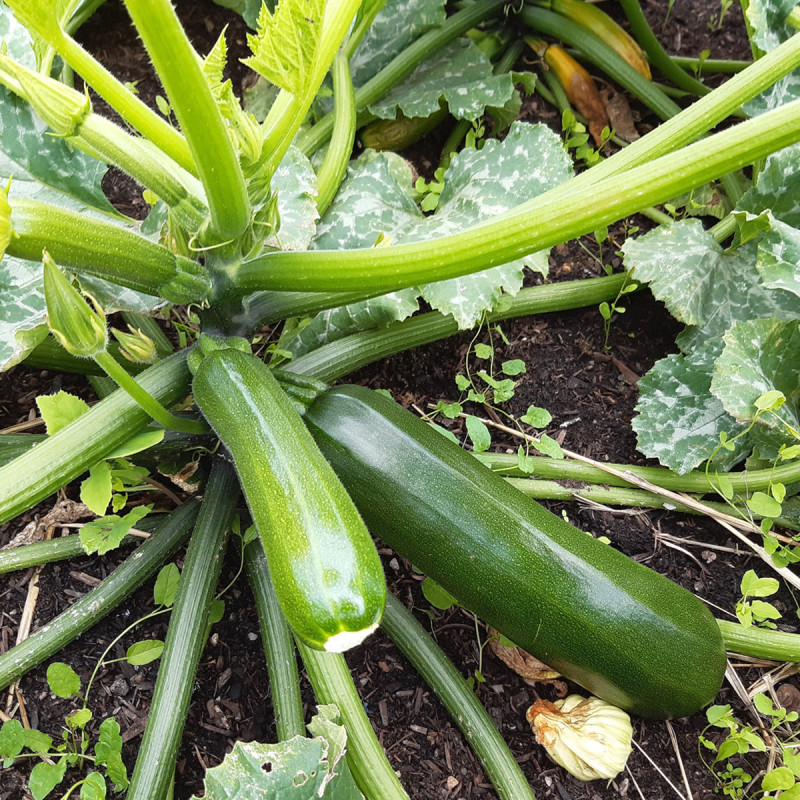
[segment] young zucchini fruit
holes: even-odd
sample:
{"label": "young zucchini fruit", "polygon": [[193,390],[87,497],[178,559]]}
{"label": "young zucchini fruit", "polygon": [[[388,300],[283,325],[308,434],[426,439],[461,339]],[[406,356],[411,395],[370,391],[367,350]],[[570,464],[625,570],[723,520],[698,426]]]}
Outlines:
{"label": "young zucchini fruit", "polygon": [[512,487],[434,429],[386,397],[361,387],[339,386],[317,397],[304,418],[318,444],[340,477],[371,530],[450,592],[459,602],[542,661],[605,700],[643,716],[667,718],[691,714],[713,699],[721,686],[726,660],[719,628],[706,607],[686,590],[567,523]]}
{"label": "young zucchini fruit", "polygon": [[338,653],[360,642],[377,627],[385,604],[385,581],[376,548],[352,501],[312,439],[295,409],[265,364],[251,354],[234,349],[220,349],[207,355],[198,366],[193,382],[194,399],[231,455],[244,493],[262,541],[281,608],[297,635],[312,647]]}

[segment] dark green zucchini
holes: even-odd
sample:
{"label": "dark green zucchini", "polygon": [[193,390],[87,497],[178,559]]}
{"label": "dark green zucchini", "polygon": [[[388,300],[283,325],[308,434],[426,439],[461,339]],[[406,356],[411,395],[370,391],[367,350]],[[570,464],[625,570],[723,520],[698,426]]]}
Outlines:
{"label": "dark green zucchini", "polygon": [[193,381],[194,398],[204,415],[231,454],[247,502],[262,541],[280,605],[294,631],[311,647],[339,652],[359,642],[378,625],[385,603],[385,583],[382,568],[372,539],[351,500],[310,436],[295,408],[261,359],[236,349],[220,349],[207,355],[200,363]]}
{"label": "dark green zucchini", "polygon": [[688,591],[567,523],[512,487],[434,429],[386,397],[361,387],[338,386],[316,398],[304,419],[373,532],[433,578],[462,603],[523,648],[596,695],[644,717],[667,718],[691,714],[713,699],[721,685],[726,659],[719,628],[707,608]]}

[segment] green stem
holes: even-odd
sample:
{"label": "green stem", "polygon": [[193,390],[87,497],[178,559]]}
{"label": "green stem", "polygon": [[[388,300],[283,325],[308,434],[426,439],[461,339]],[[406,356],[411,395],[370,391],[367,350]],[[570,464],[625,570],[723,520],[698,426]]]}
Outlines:
{"label": "green stem", "polygon": [[362,4],[355,22],[353,29],[344,45],[344,51],[348,60],[352,58],[356,50],[371,26],[377,16],[386,4],[386,0],[381,0],[378,2],[374,2],[367,4]]}
{"label": "green stem", "polygon": [[449,712],[480,761],[482,766],[495,788],[500,800],[535,800],[533,792],[515,759],[488,714],[457,669],[400,601],[389,594],[381,627],[417,670]]}
{"label": "green stem", "polygon": [[212,94],[208,81],[203,73],[198,55],[191,45],[169,0],[125,0],[126,6],[164,87],[187,142],[208,200],[213,229],[223,239],[233,239],[244,233],[250,223],[251,211],[242,171],[226,126]]}
{"label": "green stem", "polygon": [[[524,494],[534,499],[560,501],[584,500],[605,505],[661,509],[693,514],[703,513],[655,493],[642,490],[617,487],[611,488],[592,486],[573,488],[564,487],[554,481],[508,477],[507,481]],[[703,504],[710,509],[729,515],[735,513],[730,506],[722,502],[703,500]],[[779,526],[800,531],[800,522],[784,517],[773,518],[774,523]],[[748,512],[756,519],[763,519],[761,515]]]}
{"label": "green stem", "polygon": [[50,657],[102,619],[147,580],[184,541],[197,515],[199,506],[194,502],[187,502],[177,508],[159,527],[155,534],[149,538],[112,573],[97,586],[78,600],[65,611],[38,630],[27,639],[0,656],[0,688],[6,687]]}
{"label": "green stem", "polygon": [[263,126],[264,132],[264,150],[269,154],[265,169],[266,175],[271,175],[278,167],[303,122],[325,76],[328,72],[337,52],[345,38],[360,4],[359,0],[337,0],[326,5],[322,36],[318,45],[313,66],[313,73],[303,94],[294,95],[284,90],[277,97]]}
{"label": "green stem", "polygon": [[507,213],[462,232],[434,240],[388,247],[345,251],[277,252],[241,265],[237,278],[238,288],[320,291],[340,291],[357,288],[390,291],[481,271],[589,233],[651,205],[658,204],[744,166],[800,139],[800,101],[793,102],[645,164],[594,184],[594,191],[587,192],[584,183],[573,180]]}
{"label": "green stem", "polygon": [[[152,418],[121,389],[97,404],[89,411],[13,461],[0,468],[0,522],[4,522],[20,514],[76,478],[147,426]],[[161,403],[171,405],[188,395],[190,377],[186,362],[186,352],[181,352],[159,362],[139,375],[139,384]]]}
{"label": "green stem", "polygon": [[781,631],[752,627],[746,628],[740,624],[718,619],[717,621],[727,650],[739,654],[756,658],[763,658],[777,661],[800,662],[800,635]]}
{"label": "green stem", "polygon": [[334,127],[330,144],[318,173],[318,193],[317,206],[319,217],[323,216],[336,194],[345,174],[352,153],[356,127],[356,109],[349,61],[344,51],[340,51],[334,60],[332,68],[334,99]]}
{"label": "green stem", "polygon": [[[292,361],[285,367],[286,371],[308,376],[330,383],[368,364],[391,355],[459,333],[458,325],[452,317],[438,312],[429,312],[382,328],[360,332],[323,346],[308,354]],[[487,320],[495,322],[516,317],[593,305],[615,299],[628,277],[624,273],[606,277],[538,286],[521,290],[502,311],[490,313]]]}
{"label": "green stem", "polygon": [[[634,485],[600,468],[568,459],[554,459],[544,456],[532,456],[533,475],[538,478],[581,481],[618,486],[629,486]],[[608,463],[608,467],[633,475],[670,491],[698,494],[714,493],[715,489],[703,471],[694,471],[682,475],[661,467],[645,467],[626,464]],[[800,460],[772,468],[725,473],[735,494],[756,491],[767,491],[773,483],[791,484],[800,480]],[[500,472],[507,476],[531,476],[519,469],[516,454],[486,453],[481,455],[481,460],[487,463],[493,471]],[[713,471],[709,477],[715,478]]]}
{"label": "green stem", "polygon": [[238,499],[237,482],[233,466],[219,456],[214,462],[198,518],[187,549],[185,562],[179,583],[147,721],[126,800],[164,800],[170,790],[185,720],[194,685],[194,676],[208,636],[208,618],[223,560],[231,519]]}
{"label": "green stem", "polygon": [[713,59],[705,59],[693,57],[688,57],[672,55],[668,57],[678,66],[684,69],[690,69],[706,74],[735,74],[749,67],[754,62],[743,60]]}
{"label": "green stem", "polygon": [[[385,67],[366,83],[355,91],[355,105],[360,111],[387,94],[389,90],[406,78],[421,63],[448,43],[462,35],[479,23],[498,15],[506,0],[477,0],[473,5],[452,15],[439,28],[427,32],[407,47]],[[334,127],[334,116],[332,112],[324,117],[308,131],[298,138],[297,145],[309,156],[325,143],[331,135]]]}
{"label": "green stem", "polygon": [[581,51],[584,56],[620,85],[629,91],[663,120],[677,115],[682,109],[678,106],[600,38],[586,28],[550,10],[532,5],[525,5],[519,16],[524,24],[537,31],[561,40]]}
{"label": "green stem", "polygon": [[66,63],[71,67],[119,113],[126,123],[138,131],[188,172],[196,174],[193,160],[185,139],[162,117],[146,105],[62,29],[57,17],[56,6],[46,0],[12,0],[9,5],[27,28],[38,35],[63,58]]}
{"label": "green stem", "polygon": [[318,703],[323,704],[335,704],[339,709],[342,721],[347,732],[347,761],[356,783],[367,800],[410,800],[391,766],[366,714],[343,655],[314,650],[297,640],[297,644]]}
{"label": "green stem", "polygon": [[796,29],[796,30],[800,30],[800,6],[795,6],[785,19],[785,23],[790,26]]}
{"label": "green stem", "polygon": [[278,603],[271,580],[268,565],[261,543],[259,538],[248,545],[245,552],[247,574],[255,599],[270,682],[278,742],[306,734],[295,647],[291,631]]}
{"label": "green stem", "polygon": [[108,352],[102,352],[94,357],[95,361],[104,371],[113,380],[139,404],[152,418],[166,429],[189,433],[203,433],[208,431],[208,427],[201,421],[183,418],[173,414],[165,408],[131,376],[126,371]]}
{"label": "green stem", "polygon": [[[86,555],[81,543],[79,534],[71,534],[54,539],[7,549],[0,549],[0,574],[17,571],[45,564]],[[140,520],[136,528],[143,531],[152,531],[162,522],[163,516],[158,519],[154,516]],[[135,541],[140,542],[136,537],[126,536],[123,540],[123,544],[128,545]]]}
{"label": "green stem", "polygon": [[620,4],[630,24],[633,36],[646,53],[650,62],[654,66],[667,78],[677,86],[693,94],[701,96],[706,94],[711,90],[686,73],[666,52],[650,27],[640,5],[639,0],[620,0]]}

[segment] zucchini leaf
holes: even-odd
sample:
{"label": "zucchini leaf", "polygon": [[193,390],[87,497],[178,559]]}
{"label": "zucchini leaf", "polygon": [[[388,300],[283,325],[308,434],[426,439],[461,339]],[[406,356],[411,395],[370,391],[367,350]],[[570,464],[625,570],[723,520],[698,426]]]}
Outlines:
{"label": "zucchini leaf", "polygon": [[[730,439],[745,429],[729,412],[741,420],[748,417],[739,413],[740,403],[732,401],[740,389],[730,384],[730,371],[717,374],[724,349],[735,342],[726,335],[736,325],[764,319],[788,322],[800,319],[800,296],[765,284],[757,268],[761,233],[737,247],[723,250],[697,220],[683,220],[623,244],[624,264],[641,281],[648,282],[653,293],[677,319],[688,325],[676,341],[683,354],[660,360],[639,383],[640,395],[633,424],[640,451],[681,473],[700,465],[719,446],[721,433]],[[742,460],[756,446],[764,457],[775,452],[780,443],[776,431],[759,424],[733,444],[733,450],[721,449],[714,463],[725,469]],[[765,344],[757,342],[751,358],[755,359]],[[721,363],[730,364],[736,357],[731,350]],[[767,328],[757,327],[752,332],[767,333]]]}
{"label": "zucchini leaf", "polygon": [[[796,4],[794,0],[749,0],[742,4],[754,55],[758,57],[770,51],[797,32],[784,21]],[[767,90],[744,106],[745,111],[753,116],[763,113],[800,97],[800,70],[795,70],[777,82]]]}
{"label": "zucchini leaf", "polygon": [[[411,169],[401,157],[393,153],[368,151],[349,166],[348,174],[335,199],[320,222],[310,248],[330,250],[364,248],[379,244],[420,241],[463,230],[493,215],[499,214],[569,179],[572,166],[559,138],[544,125],[516,123],[503,141],[489,140],[481,150],[464,150],[454,158],[444,176],[444,185],[435,214],[425,216],[417,204],[418,194],[413,190]],[[521,287],[525,265],[546,276],[548,252],[544,251],[483,272],[407,290],[320,314],[281,345],[295,356],[354,332],[403,319],[417,309],[416,296],[422,296],[431,306],[454,317],[462,329],[474,326],[485,311],[494,308],[503,292],[514,295]],[[523,170],[520,165],[537,163],[537,170]]]}
{"label": "zucchini leaf", "polygon": [[404,81],[398,85],[381,101],[369,106],[369,111],[378,117],[394,119],[399,108],[407,117],[427,117],[439,110],[441,101],[445,102],[451,114],[458,119],[473,120],[482,115],[487,107],[502,108],[516,94],[510,73],[494,75],[491,62],[475,43],[469,39],[463,38],[448,45],[422,64]]}
{"label": "zucchini leaf", "polygon": [[242,61],[271,83],[297,96],[304,93],[313,74],[312,68],[321,36],[324,10],[324,0],[280,0],[273,15],[266,5],[262,6],[257,23],[257,34],[248,35],[248,45],[253,55]]}
{"label": "zucchini leaf", "polygon": [[338,722],[338,707],[330,705],[320,707],[308,727],[314,738],[295,737],[290,740],[276,744],[268,744],[236,742],[233,749],[219,766],[208,770],[205,777],[205,800],[251,800],[256,797],[266,800],[315,800],[320,797],[329,800],[363,800],[363,796],[355,785],[345,758],[346,731]]}
{"label": "zucchini leaf", "polygon": [[777,390],[786,397],[787,402],[774,412],[761,415],[758,422],[782,435],[785,430],[784,423],[800,431],[800,415],[797,410],[800,397],[800,327],[797,320],[787,321],[771,318],[751,320],[733,325],[724,337],[724,348],[715,365],[711,387],[713,394],[720,398],[727,412],[740,421],[751,421],[757,413],[755,402],[762,394]]}

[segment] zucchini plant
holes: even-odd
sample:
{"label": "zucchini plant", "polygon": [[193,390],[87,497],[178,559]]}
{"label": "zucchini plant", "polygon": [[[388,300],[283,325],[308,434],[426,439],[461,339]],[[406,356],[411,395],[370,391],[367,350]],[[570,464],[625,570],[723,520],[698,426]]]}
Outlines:
{"label": "zucchini plant", "polygon": [[[382,517],[393,507],[414,523],[396,530],[398,544],[469,603],[591,690],[640,713],[663,718],[690,713],[712,699],[721,679],[723,639],[707,612],[672,584],[575,531],[479,467],[462,468],[452,450],[441,457],[428,433],[407,436],[368,479],[393,481],[373,497],[338,457],[348,445],[330,439],[320,450],[300,419],[309,405],[319,434],[319,409],[349,437],[355,421],[335,394],[314,402],[327,385],[372,361],[490,320],[614,301],[629,278],[624,275],[521,289],[525,267],[546,276],[549,248],[638,212],[649,209],[717,179],[735,196],[738,172],[800,141],[800,102],[779,93],[800,65],[800,36],[759,39],[758,60],[682,111],[611,47],[560,12],[576,4],[508,6],[503,0],[473,0],[448,17],[442,3],[417,0],[283,0],[258,12],[244,65],[259,77],[259,102],[244,106],[224,73],[228,56],[225,34],[203,58],[193,49],[169,0],[124,0],[178,123],[174,128],[76,42],[74,32],[98,2],[7,0],[1,6],[0,178],[0,303],[15,310],[0,324],[0,368],[22,363],[111,378],[120,388],[43,440],[9,443],[17,456],[0,467],[0,523],[14,519],[153,426],[201,441],[209,454],[219,449],[200,510],[179,508],[164,526],[178,540],[197,513],[190,545],[192,582],[184,587],[156,689],[157,704],[132,781],[131,796],[166,797],[171,787],[169,764],[153,772],[153,754],[174,753],[189,696],[169,687],[189,687],[208,624],[208,604],[239,482],[268,564],[279,611],[264,598],[273,630],[283,614],[326,702],[334,701],[345,670],[339,652],[361,642],[380,623],[386,591],[377,554],[357,507],[374,533],[384,533]],[[545,126],[514,121],[521,104],[510,69],[522,26],[578,47],[667,121],[649,134],[576,176],[561,140]],[[506,586],[519,587],[533,570],[546,612],[534,627],[503,616],[483,585],[492,575],[476,556],[495,559],[498,552],[466,553],[459,528],[444,524],[445,512],[429,515],[409,490],[415,452],[441,482],[443,509],[462,503],[466,476],[478,487],[504,486],[490,509],[521,529],[509,546]],[[429,119],[446,111],[462,123],[454,147],[485,112],[504,135],[447,155],[433,215],[421,210],[408,165],[392,152],[367,151],[351,162],[357,128],[375,120]],[[368,799],[404,795],[391,769],[372,767],[377,749],[353,699],[342,692],[343,717],[357,745],[350,771]],[[79,629],[66,617],[0,657],[3,687],[51,654]],[[144,186],[151,212],[141,225],[112,209],[99,185],[108,164]],[[144,545],[110,578],[103,611],[155,570],[171,546]],[[495,761],[495,743],[482,753],[503,797],[526,798],[517,775]],[[458,559],[425,559],[420,520],[431,518],[441,552],[459,543]],[[73,70],[121,116],[124,128],[94,112],[88,94],[69,85]],[[137,311],[143,321],[109,345],[106,314]],[[177,346],[146,319],[180,310],[192,324],[180,326]],[[763,112],[714,134],[715,126],[768,91],[770,100]],[[590,579],[598,594],[588,608],[572,607],[578,574]],[[661,672],[657,663],[693,661],[691,686]],[[284,733],[297,733],[296,687],[282,674],[292,712]],[[611,644],[620,631],[643,644],[627,657]],[[566,612],[572,622],[565,646],[558,645],[552,628]],[[265,586],[263,558],[248,560],[255,585]],[[475,551],[485,548],[491,532],[472,527]],[[494,64],[477,43],[492,28]],[[766,1],[771,26],[785,26],[773,5]],[[263,329],[271,324],[279,335],[265,346]],[[136,455],[155,458],[166,440]],[[434,310],[419,314],[420,298]]]}

